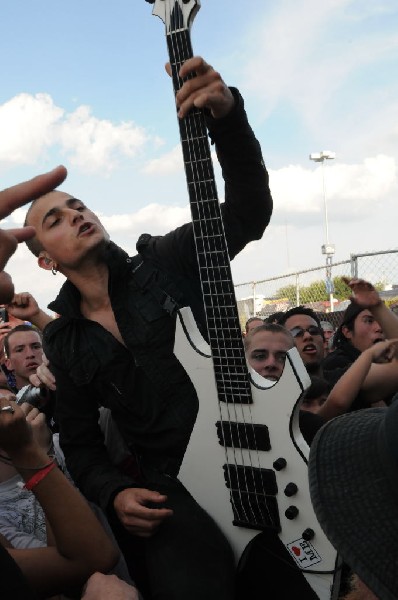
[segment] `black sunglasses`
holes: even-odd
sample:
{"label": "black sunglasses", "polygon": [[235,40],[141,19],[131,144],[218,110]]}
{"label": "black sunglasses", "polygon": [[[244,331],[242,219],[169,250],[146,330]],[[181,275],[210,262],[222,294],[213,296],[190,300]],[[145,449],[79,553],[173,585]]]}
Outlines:
{"label": "black sunglasses", "polygon": [[321,336],[323,335],[322,330],[318,327],[314,325],[312,325],[307,328],[303,328],[298,326],[291,329],[290,332],[292,334],[293,338],[299,337],[300,338],[304,336],[305,332],[307,332],[312,336],[320,335]]}

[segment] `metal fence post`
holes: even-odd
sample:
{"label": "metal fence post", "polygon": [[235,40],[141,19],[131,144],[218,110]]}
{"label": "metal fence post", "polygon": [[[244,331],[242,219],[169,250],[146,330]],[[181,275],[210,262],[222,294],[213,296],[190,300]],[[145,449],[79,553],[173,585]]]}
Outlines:
{"label": "metal fence post", "polygon": [[358,278],[358,259],[357,255],[352,254],[350,255],[351,269],[351,278]]}
{"label": "metal fence post", "polygon": [[257,311],[256,310],[256,281],[253,281],[252,285],[253,291],[253,316],[256,316]]}
{"label": "metal fence post", "polygon": [[296,306],[299,306],[300,304],[300,293],[299,278],[299,274],[296,274]]}

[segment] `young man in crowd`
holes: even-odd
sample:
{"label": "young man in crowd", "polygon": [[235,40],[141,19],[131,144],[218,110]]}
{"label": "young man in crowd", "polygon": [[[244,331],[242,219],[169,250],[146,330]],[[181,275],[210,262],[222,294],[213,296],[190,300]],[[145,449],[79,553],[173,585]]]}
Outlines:
{"label": "young man in crowd", "polygon": [[323,371],[321,367],[324,356],[324,337],[320,322],[316,314],[312,309],[303,306],[299,306],[289,310],[280,318],[279,323],[285,327],[291,334],[298,351],[308,372],[310,375],[321,376]]}
{"label": "young man in crowd", "polygon": [[[50,359],[57,386],[57,411],[62,445],[72,477],[88,498],[98,502],[109,513],[119,542],[127,558],[145,556],[150,586],[147,597],[228,599],[233,597],[233,562],[230,548],[209,516],[198,506],[176,478],[196,416],[197,398],[191,381],[173,354],[174,333],[176,316],[163,309],[155,294],[155,288],[180,305],[190,304],[203,331],[205,326],[192,227],[188,224],[160,238],[143,235],[138,242],[139,256],[132,259],[110,241],[98,218],[77,198],[62,192],[53,192],[37,200],[28,211],[27,223],[36,227],[36,236],[29,244],[43,269],[62,272],[67,278],[58,298],[50,307],[62,316],[47,327],[44,338],[46,355]],[[219,75],[202,58],[196,57],[182,65],[180,76],[185,82],[177,95],[180,119],[193,107],[205,108],[208,128],[216,147],[226,183],[225,203],[221,211],[231,259],[251,240],[260,238],[271,216],[272,203],[260,148],[247,121],[241,96],[226,86]],[[98,405],[108,406],[126,442],[136,457],[139,472],[135,480],[120,473],[109,460],[98,425]],[[140,273],[146,270],[152,274],[141,287]]]}
{"label": "young man in crowd", "polygon": [[291,334],[282,326],[275,324],[265,324],[263,322],[256,327],[250,330],[244,340],[245,349],[247,360],[252,368],[263,377],[273,381],[278,381],[282,374],[285,364],[287,351],[293,347],[294,343]]}
{"label": "young man in crowd", "polygon": [[42,338],[40,332],[35,328],[29,325],[18,325],[7,334],[4,340],[5,365],[13,380],[13,387],[15,387],[15,393],[30,384],[30,376],[36,373],[36,369],[41,365],[43,358]]}
{"label": "young man in crowd", "polygon": [[246,335],[253,329],[263,324],[265,322],[261,318],[254,316],[255,317],[251,317],[246,321],[245,328],[245,335]]}

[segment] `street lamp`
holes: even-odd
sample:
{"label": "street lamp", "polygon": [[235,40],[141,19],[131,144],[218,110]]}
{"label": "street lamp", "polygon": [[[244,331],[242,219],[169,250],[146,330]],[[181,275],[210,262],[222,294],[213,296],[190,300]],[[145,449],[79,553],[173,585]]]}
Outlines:
{"label": "street lamp", "polygon": [[332,261],[335,250],[335,246],[329,242],[329,234],[328,215],[326,193],[325,179],[324,166],[325,160],[333,160],[336,156],[336,152],[326,151],[322,151],[318,153],[311,153],[309,158],[315,162],[321,162],[322,172],[323,195],[324,205],[325,231],[326,243],[321,246],[322,254],[326,255],[326,289],[329,294],[330,302],[330,311],[333,312],[334,308],[333,296],[334,288],[332,278]]}

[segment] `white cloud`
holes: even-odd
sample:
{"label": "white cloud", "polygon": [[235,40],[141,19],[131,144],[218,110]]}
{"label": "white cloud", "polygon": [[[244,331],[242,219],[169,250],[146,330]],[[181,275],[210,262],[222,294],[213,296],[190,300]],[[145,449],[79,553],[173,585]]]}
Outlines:
{"label": "white cloud", "polygon": [[189,207],[168,206],[152,203],[132,214],[113,215],[111,216],[98,215],[105,228],[116,242],[116,236],[122,236],[124,232],[128,232],[129,236],[133,236],[137,238],[141,233],[148,232],[154,235],[161,235],[181,225],[190,220]]}
{"label": "white cloud", "polygon": [[55,136],[55,126],[62,118],[65,112],[59,107],[55,106],[51,97],[47,94],[37,94],[33,96],[23,92],[0,106],[0,164],[7,166],[26,164],[34,164],[48,147],[54,143]]}
{"label": "white cloud", "polygon": [[181,147],[182,146],[178,145],[169,152],[165,154],[159,158],[155,158],[148,162],[144,168],[144,172],[147,174],[155,174],[160,175],[173,173],[181,171],[183,168],[183,160]]}
{"label": "white cloud", "polygon": [[59,124],[59,140],[64,151],[69,155],[71,164],[86,172],[90,172],[102,170],[109,172],[113,170],[121,156],[132,158],[138,153],[148,138],[143,129],[130,122],[125,122],[115,126],[110,120],[100,120],[92,115],[90,107],[86,106],[80,106],[71,114],[67,116],[63,122]]}
{"label": "white cloud", "polygon": [[[391,129],[396,127],[398,86],[394,78],[383,77],[383,73],[393,70],[398,54],[398,36],[395,29],[382,27],[379,20],[380,14],[396,13],[396,3],[366,3],[353,0],[285,0],[276,4],[273,12],[265,11],[263,18],[259,18],[245,38],[245,46],[242,87],[250,92],[264,120],[276,109],[285,109],[298,118],[307,138],[323,139],[336,150],[344,148],[354,156],[362,158],[376,149],[383,149],[382,141],[391,137]],[[377,79],[376,85],[371,84],[375,75]]]}
{"label": "white cloud", "polygon": [[[158,158],[153,159],[148,162],[143,169],[144,173],[152,175],[155,174],[159,176],[173,174],[182,171],[184,167],[181,145],[179,144],[170,151]],[[219,164],[217,156],[215,151],[210,150],[210,154],[212,159],[215,170],[218,168]]]}
{"label": "white cloud", "polygon": [[[329,215],[334,220],[341,220],[362,219],[368,216],[374,211],[376,202],[385,204],[390,203],[398,188],[397,163],[396,159],[390,156],[379,155],[367,158],[360,164],[337,164],[324,167],[325,189]],[[299,166],[291,165],[277,170],[270,170],[270,183],[275,205],[275,210],[273,222],[279,222],[289,216],[289,223],[300,225],[304,219],[313,221],[314,216],[320,219],[324,212],[322,170],[321,165],[313,170]]]}
{"label": "white cloud", "polygon": [[[113,123],[109,120],[99,119],[92,114],[89,106],[79,106],[72,114],[55,105],[50,95],[46,94],[31,95],[24,93],[16,96],[0,106],[0,165],[7,167],[37,163],[50,148],[58,146],[72,164],[83,172],[99,172],[106,174],[113,170],[123,158],[134,158],[149,139],[144,129],[131,122]],[[160,140],[154,140],[157,145]]]}

